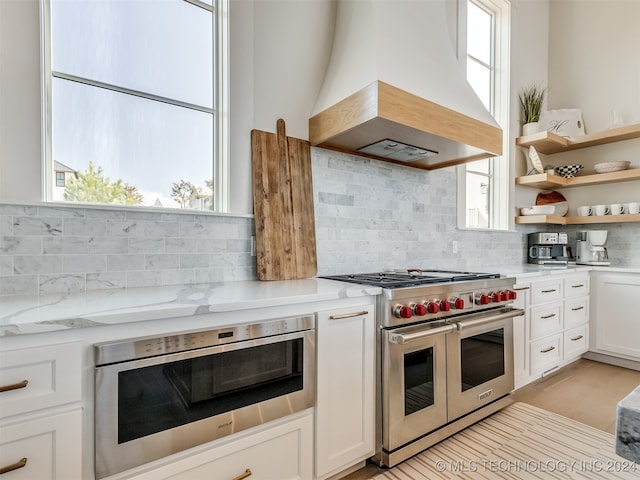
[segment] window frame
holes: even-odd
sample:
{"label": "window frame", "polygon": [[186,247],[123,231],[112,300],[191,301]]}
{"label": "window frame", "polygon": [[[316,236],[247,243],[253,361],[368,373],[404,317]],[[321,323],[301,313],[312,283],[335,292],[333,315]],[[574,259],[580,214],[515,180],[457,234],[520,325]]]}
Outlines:
{"label": "window frame", "polygon": [[[229,146],[230,141],[229,122],[229,83],[230,71],[229,48],[229,0],[212,0],[211,4],[197,0],[181,0],[212,12],[212,32],[214,41],[213,56],[213,105],[211,109],[203,108],[175,100],[165,101],[168,99],[156,95],[116,86],[59,72],[53,72],[52,67],[51,26],[51,0],[40,0],[41,34],[43,89],[42,141],[43,147],[41,186],[44,203],[61,203],[53,199],[53,191],[57,188],[53,154],[52,78],[57,78],[78,81],[87,85],[141,97],[149,100],[162,101],[173,105],[186,107],[211,113],[213,117],[213,130],[212,134],[213,150],[212,166],[214,191],[214,209],[208,210],[184,209],[196,213],[228,213],[230,202],[230,163]],[[150,205],[118,205],[136,209],[171,210],[176,208],[158,207]],[[63,202],[67,205],[81,205],[81,202]]]}
{"label": "window frame", "polygon": [[509,139],[510,111],[509,107],[510,91],[510,32],[511,14],[509,0],[458,0],[458,22],[457,53],[462,69],[467,72],[467,1],[471,1],[479,7],[493,15],[492,62],[493,66],[491,94],[495,119],[503,129],[503,155],[488,159],[490,180],[489,187],[489,226],[480,228],[467,226],[466,198],[467,188],[466,176],[470,165],[464,164],[457,167],[457,225],[459,229],[478,231],[486,230],[493,231],[509,231],[512,227],[512,221],[509,215],[510,208],[509,159]]}

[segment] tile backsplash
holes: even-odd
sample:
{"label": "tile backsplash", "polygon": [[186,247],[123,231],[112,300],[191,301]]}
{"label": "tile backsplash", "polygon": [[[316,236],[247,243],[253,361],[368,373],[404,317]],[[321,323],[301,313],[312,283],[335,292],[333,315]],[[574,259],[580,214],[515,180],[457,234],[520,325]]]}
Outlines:
{"label": "tile backsplash", "polygon": [[[189,211],[177,212],[50,205],[33,206],[0,204],[0,295],[70,292],[89,290],[256,279],[255,257],[251,256],[251,237],[254,233],[254,220],[249,216],[199,214]],[[575,234],[582,226],[518,226],[517,231],[505,232],[458,230],[456,226],[456,174],[453,168],[425,171],[316,148],[312,148],[312,158],[319,275],[377,271],[393,268],[431,268],[481,271],[487,269],[520,264],[526,260],[526,233],[547,230],[569,232],[570,243],[575,243]],[[640,266],[640,223],[623,224],[590,225],[589,229],[609,229],[608,247],[612,263]]]}

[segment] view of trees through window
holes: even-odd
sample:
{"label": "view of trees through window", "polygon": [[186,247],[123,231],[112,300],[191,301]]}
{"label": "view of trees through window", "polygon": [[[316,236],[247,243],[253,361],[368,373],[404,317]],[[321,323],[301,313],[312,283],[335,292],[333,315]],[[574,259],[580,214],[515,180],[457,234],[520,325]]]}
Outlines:
{"label": "view of trees through window", "polygon": [[212,2],[178,0],[144,1],[103,0],[99,2],[48,0],[47,18],[49,22],[49,107],[47,141],[50,199],[60,201],[204,209],[214,209],[214,178],[216,111],[215,39],[214,30],[216,12]]}

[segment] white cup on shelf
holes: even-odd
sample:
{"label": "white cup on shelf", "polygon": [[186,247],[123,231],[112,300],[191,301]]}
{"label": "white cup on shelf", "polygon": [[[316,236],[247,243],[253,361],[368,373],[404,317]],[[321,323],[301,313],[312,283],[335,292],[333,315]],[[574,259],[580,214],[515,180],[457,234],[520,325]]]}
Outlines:
{"label": "white cup on shelf", "polygon": [[611,204],[610,209],[611,216],[612,215],[619,215],[623,213],[624,211],[624,205],[622,204]]}
{"label": "white cup on shelf", "polygon": [[579,206],[577,209],[578,216],[590,216],[592,213],[592,208],[589,206]]}
{"label": "white cup on shelf", "polygon": [[627,212],[630,214],[636,214],[640,213],[640,202],[631,202],[627,204]]}
{"label": "white cup on shelf", "polygon": [[610,210],[608,205],[604,205],[600,204],[602,205],[596,205],[592,207],[593,209],[593,214],[597,216],[599,216],[606,215],[610,213]]}

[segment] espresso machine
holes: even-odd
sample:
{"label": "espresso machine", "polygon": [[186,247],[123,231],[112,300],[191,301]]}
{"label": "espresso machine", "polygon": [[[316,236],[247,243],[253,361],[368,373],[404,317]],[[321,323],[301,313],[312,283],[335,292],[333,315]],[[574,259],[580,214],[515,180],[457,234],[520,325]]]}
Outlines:
{"label": "espresso machine", "polygon": [[604,245],[606,242],[608,231],[604,230],[592,230],[588,231],[578,231],[576,244],[577,252],[576,264],[605,266],[610,265],[607,249]]}
{"label": "espresso machine", "polygon": [[568,245],[568,237],[567,233],[553,232],[537,232],[528,235],[528,263],[551,266],[566,266],[571,256],[571,249]]}

